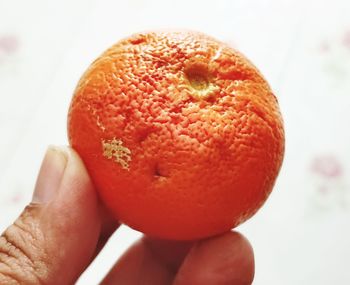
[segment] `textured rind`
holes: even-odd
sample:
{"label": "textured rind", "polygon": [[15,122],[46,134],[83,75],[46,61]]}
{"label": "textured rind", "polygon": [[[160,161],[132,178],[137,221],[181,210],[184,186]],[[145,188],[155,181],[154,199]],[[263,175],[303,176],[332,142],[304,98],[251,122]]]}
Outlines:
{"label": "textured rind", "polygon": [[[283,124],[276,98],[260,73],[245,57],[225,44],[200,33],[183,32],[160,32],[136,34],[119,42],[110,48],[91,65],[79,82],[70,107],[68,121],[68,134],[70,143],[82,157],[103,201],[119,220],[138,230],[153,236],[175,239],[193,239],[206,237],[229,230],[250,217],[259,209],[270,194],[282,163],[284,151],[284,137]],[[114,139],[119,140],[130,150],[131,158],[127,169],[104,156],[101,142]],[[191,84],[190,76],[194,73],[204,76],[212,88],[202,98]]]}

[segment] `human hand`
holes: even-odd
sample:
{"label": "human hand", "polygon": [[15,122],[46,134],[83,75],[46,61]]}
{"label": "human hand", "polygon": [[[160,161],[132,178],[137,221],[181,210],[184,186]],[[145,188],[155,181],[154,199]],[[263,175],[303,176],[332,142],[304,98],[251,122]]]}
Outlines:
{"label": "human hand", "polygon": [[[46,154],[37,181],[32,201],[18,218],[0,237],[0,285],[23,284],[45,284],[56,285],[74,284],[79,277],[93,260],[119,225],[109,215],[100,203],[83,163],[75,152],[69,148],[50,148]],[[254,276],[254,260],[252,248],[247,240],[238,232],[230,232],[225,234],[196,242],[180,242],[160,240],[144,236],[127,250],[109,272],[101,284],[150,285],[172,284],[176,285],[239,284],[251,284]]]}

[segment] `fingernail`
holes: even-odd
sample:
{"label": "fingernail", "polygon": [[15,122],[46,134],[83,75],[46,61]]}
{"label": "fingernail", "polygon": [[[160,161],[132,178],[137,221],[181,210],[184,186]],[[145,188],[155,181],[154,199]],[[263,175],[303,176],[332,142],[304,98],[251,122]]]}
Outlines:
{"label": "fingernail", "polygon": [[61,181],[67,164],[68,156],[68,151],[66,147],[49,146],[42,163],[36,183],[35,188],[32,199],[32,203],[37,204],[46,204],[53,200],[60,186]]}

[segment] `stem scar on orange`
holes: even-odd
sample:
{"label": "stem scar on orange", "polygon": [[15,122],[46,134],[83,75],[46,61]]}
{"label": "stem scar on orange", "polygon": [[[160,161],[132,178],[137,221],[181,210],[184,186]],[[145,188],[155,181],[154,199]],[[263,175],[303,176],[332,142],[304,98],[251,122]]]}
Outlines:
{"label": "stem scar on orange", "polygon": [[283,124],[277,100],[263,76],[242,54],[223,43],[201,33],[195,32],[143,32],[122,40],[110,48],[92,63],[77,85],[68,115],[68,134],[70,143],[83,159],[102,200],[119,221],[148,235],[168,239],[187,240],[207,237],[227,231],[251,217],[262,205],[271,192],[282,163],[284,151],[284,135]]}

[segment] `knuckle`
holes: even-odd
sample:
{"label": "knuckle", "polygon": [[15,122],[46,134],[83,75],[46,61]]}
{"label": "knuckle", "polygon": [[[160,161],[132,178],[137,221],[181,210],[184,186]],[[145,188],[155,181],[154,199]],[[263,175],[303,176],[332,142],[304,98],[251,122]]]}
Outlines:
{"label": "knuckle", "polygon": [[33,206],[28,206],[17,221],[6,229],[4,233],[0,237],[0,284],[42,284],[41,280],[43,276],[48,271],[43,260],[45,260],[45,249],[43,246],[43,235],[41,231],[39,222],[33,217],[33,213],[38,210]]}

